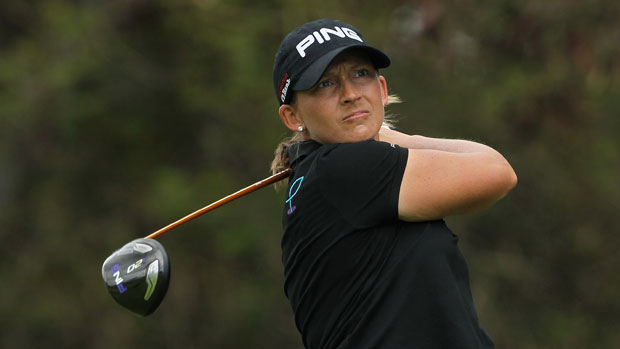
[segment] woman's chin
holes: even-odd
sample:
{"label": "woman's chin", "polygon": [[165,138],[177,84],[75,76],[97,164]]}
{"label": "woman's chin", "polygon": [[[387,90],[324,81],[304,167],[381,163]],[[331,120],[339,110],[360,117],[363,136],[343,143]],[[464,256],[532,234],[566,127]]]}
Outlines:
{"label": "woman's chin", "polygon": [[358,142],[373,139],[377,140],[380,127],[370,127],[366,125],[360,125],[353,130],[349,135],[349,142]]}

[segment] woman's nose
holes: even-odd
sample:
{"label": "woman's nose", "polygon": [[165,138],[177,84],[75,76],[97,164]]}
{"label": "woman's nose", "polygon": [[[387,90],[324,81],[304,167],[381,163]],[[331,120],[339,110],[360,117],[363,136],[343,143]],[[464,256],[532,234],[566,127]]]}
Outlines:
{"label": "woman's nose", "polygon": [[341,92],[341,99],[342,103],[350,103],[360,98],[360,94],[358,89],[356,85],[352,82],[347,79],[343,79],[341,86],[342,91]]}

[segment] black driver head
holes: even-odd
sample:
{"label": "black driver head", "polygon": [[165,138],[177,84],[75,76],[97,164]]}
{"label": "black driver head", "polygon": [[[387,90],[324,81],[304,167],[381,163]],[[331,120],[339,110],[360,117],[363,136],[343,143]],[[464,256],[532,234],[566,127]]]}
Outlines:
{"label": "black driver head", "polygon": [[161,244],[153,239],[140,238],[128,243],[108,257],[104,262],[102,268],[102,275],[109,293],[121,305],[136,314],[145,316],[154,312],[162,301],[167,291],[170,278],[170,263],[166,252]]}

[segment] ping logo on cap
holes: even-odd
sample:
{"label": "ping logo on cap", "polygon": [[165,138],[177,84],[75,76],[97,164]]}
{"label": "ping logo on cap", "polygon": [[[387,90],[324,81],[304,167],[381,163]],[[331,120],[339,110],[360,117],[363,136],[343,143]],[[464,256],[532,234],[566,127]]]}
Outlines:
{"label": "ping logo on cap", "polygon": [[302,58],[306,56],[306,49],[312,45],[316,42],[322,44],[326,41],[332,40],[330,34],[343,39],[347,37],[358,41],[363,43],[363,41],[359,35],[353,30],[349,28],[343,27],[334,26],[334,29],[326,28],[322,28],[318,30],[307,36],[296,45],[296,48],[299,54]]}

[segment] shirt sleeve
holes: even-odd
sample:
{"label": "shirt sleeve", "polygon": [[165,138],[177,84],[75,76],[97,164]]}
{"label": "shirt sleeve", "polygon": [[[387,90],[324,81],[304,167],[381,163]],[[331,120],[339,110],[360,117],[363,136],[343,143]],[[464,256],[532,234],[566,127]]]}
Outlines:
{"label": "shirt sleeve", "polygon": [[408,149],[382,142],[370,140],[365,142],[339,144],[329,148],[319,157],[317,166],[321,179],[321,191],[325,197],[343,217],[355,228],[360,229],[375,226],[383,222],[398,219],[398,203],[400,187],[408,156]]}

